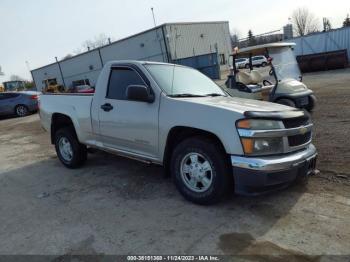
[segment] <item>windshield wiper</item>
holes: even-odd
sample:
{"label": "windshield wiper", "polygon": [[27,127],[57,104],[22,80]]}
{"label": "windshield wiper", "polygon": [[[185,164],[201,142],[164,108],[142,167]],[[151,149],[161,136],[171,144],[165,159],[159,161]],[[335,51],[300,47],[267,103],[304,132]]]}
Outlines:
{"label": "windshield wiper", "polygon": [[204,95],[200,95],[185,93],[183,94],[177,94],[169,95],[169,97],[176,97],[174,98],[179,97],[205,97]]}
{"label": "windshield wiper", "polygon": [[216,97],[219,96],[226,96],[223,94],[215,93],[212,93],[204,95],[207,96]]}

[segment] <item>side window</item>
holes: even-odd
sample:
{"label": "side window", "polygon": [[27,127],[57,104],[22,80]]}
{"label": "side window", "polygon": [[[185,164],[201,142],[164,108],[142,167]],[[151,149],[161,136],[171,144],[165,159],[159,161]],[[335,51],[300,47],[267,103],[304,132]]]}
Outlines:
{"label": "side window", "polygon": [[0,94],[0,100],[3,100],[17,97],[18,95],[19,94],[4,93],[2,94]]}
{"label": "side window", "polygon": [[15,98],[19,96],[19,94],[8,94],[8,98]]}
{"label": "side window", "polygon": [[107,98],[121,100],[126,100],[126,90],[129,85],[145,85],[145,84],[141,77],[134,70],[127,68],[113,68],[110,76],[107,93]]}

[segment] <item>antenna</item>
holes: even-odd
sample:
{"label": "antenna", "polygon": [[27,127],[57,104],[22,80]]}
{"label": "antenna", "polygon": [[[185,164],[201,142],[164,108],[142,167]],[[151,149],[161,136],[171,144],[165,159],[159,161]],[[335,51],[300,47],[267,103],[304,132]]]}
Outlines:
{"label": "antenna", "polygon": [[154,25],[156,28],[156,22],[155,18],[154,11],[153,7],[151,7],[152,16],[153,16]]}

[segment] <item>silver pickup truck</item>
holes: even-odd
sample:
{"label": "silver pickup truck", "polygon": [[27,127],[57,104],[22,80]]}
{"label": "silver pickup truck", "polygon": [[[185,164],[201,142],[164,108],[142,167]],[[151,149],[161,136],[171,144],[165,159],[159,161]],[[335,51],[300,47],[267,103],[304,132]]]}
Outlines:
{"label": "silver pickup truck", "polygon": [[58,157],[67,168],[75,168],[81,166],[87,158],[87,148],[95,148],[120,155],[164,166],[166,173],[171,174],[178,189],[186,199],[200,204],[210,204],[218,201],[233,188],[238,193],[251,195],[282,188],[301,178],[302,179],[314,172],[317,154],[312,142],[312,124],[307,113],[293,108],[273,103],[230,97],[214,82],[196,70],[187,67],[162,63],[135,61],[115,61],[106,64],[100,74],[94,94],[43,94],[40,99],[40,114],[42,126],[51,134],[51,141],[55,146]]}

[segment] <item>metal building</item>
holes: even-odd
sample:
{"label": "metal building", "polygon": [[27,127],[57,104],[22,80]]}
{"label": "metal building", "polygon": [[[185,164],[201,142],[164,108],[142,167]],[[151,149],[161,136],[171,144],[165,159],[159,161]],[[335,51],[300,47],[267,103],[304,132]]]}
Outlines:
{"label": "metal building", "polygon": [[350,60],[350,27],[346,27],[342,28],[336,29],[330,31],[317,33],[291,39],[287,41],[296,43],[294,51],[295,55],[298,56],[308,55],[343,50],[347,50],[348,59]]}
{"label": "metal building", "polygon": [[198,69],[212,78],[220,78],[220,70],[225,70],[229,69],[228,60],[231,53],[231,46],[229,28],[228,22],[223,22],[172,23],[164,24],[148,30],[117,41],[103,47],[96,49],[32,70],[32,75],[35,83],[38,90],[42,90],[47,79],[55,79],[59,85],[70,87],[75,83],[81,81],[87,81],[91,86],[95,86],[100,70],[106,62],[113,60],[124,60],[129,59],[134,60],[157,61],[184,64]]}

